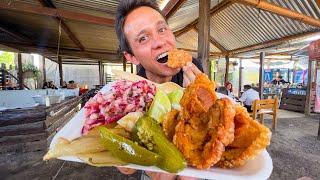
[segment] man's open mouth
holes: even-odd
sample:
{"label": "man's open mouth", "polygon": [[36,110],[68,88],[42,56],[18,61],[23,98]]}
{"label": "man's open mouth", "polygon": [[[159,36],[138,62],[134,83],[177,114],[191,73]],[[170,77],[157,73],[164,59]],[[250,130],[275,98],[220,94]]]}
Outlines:
{"label": "man's open mouth", "polygon": [[168,52],[167,52],[160,54],[157,59],[158,62],[161,63],[166,63],[168,59]]}

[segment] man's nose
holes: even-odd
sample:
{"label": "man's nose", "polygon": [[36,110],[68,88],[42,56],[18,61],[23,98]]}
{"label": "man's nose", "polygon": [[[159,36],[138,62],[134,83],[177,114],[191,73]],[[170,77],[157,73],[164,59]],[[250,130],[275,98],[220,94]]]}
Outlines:
{"label": "man's nose", "polygon": [[161,38],[163,37],[157,36],[156,35],[153,39],[152,46],[153,49],[157,49],[160,48],[165,45],[165,41]]}

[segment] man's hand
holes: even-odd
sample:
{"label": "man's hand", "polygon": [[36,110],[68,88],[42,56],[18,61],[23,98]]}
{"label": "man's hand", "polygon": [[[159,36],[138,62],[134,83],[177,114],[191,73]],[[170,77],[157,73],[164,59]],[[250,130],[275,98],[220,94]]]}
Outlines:
{"label": "man's hand", "polygon": [[130,175],[136,172],[136,170],[135,169],[127,168],[117,167],[117,168],[121,173],[126,175]]}
{"label": "man's hand", "polygon": [[193,63],[189,63],[181,69],[183,69],[183,87],[186,87],[195,80],[196,76],[197,75],[201,73],[202,73]]}

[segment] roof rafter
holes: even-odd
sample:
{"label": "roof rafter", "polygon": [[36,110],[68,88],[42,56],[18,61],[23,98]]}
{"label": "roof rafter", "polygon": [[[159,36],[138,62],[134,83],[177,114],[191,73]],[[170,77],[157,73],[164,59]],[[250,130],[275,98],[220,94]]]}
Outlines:
{"label": "roof rafter", "polygon": [[319,35],[320,35],[320,32],[303,32],[303,33],[292,35],[284,37],[277,39],[272,40],[260,43],[249,46],[236,49],[229,51],[228,50],[228,54],[232,55],[251,51],[265,48],[278,45],[282,43],[287,41],[291,41],[296,39],[308,37]]}
{"label": "roof rafter", "polygon": [[[234,1],[230,0],[224,0],[218,4],[212,8],[211,8],[210,12],[210,16],[212,16],[223,10],[228,7],[234,3],[235,3]],[[199,18],[196,19],[187,25],[183,28],[179,30],[174,32],[174,35],[177,37],[187,32],[191,29],[195,27],[198,24]]]}
{"label": "roof rafter", "polygon": [[298,12],[291,10],[269,2],[265,0],[233,0],[234,2],[239,3],[246,5],[247,5],[263,10],[282,16],[292,19],[300,21],[306,24],[308,24],[316,27],[320,27],[320,20],[314,18]]}
{"label": "roof rafter", "polygon": [[[219,43],[210,35],[209,38],[211,44],[212,44],[222,52],[227,52],[227,50]],[[196,27],[193,28],[197,31],[198,31],[198,28]]]}
{"label": "roof rafter", "polygon": [[168,19],[175,14],[180,7],[187,1],[185,0],[170,0],[166,5],[162,11],[166,18]]}
{"label": "roof rafter", "polygon": [[73,20],[86,22],[96,24],[108,26],[114,26],[114,20],[112,19],[101,17],[91,15],[83,13],[75,12],[67,10],[56,9],[52,8],[44,7],[37,6],[26,3],[12,1],[11,3],[0,2],[0,9],[12,10],[14,11],[30,13],[55,17],[58,17]]}
{"label": "roof rafter", "polygon": [[[194,52],[197,53],[198,51],[199,50],[184,48],[177,48],[177,49],[186,51],[190,52]],[[225,53],[215,52],[210,52],[210,56],[220,56],[225,55]]]}
{"label": "roof rafter", "polygon": [[[60,23],[62,28],[68,36],[80,49],[80,50],[84,51],[85,49],[81,42],[79,40],[70,29],[66,24],[63,19],[59,17],[55,17],[55,19],[59,25]],[[39,0],[39,1],[42,5],[46,7],[50,7],[56,9],[56,8],[53,4],[51,0]]]}

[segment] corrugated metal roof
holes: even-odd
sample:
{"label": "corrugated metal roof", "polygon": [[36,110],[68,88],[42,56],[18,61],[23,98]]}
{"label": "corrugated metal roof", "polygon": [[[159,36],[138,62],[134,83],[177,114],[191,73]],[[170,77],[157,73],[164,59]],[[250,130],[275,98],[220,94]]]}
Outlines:
{"label": "corrugated metal roof", "polygon": [[[229,7],[215,15],[211,18],[211,22],[210,33],[220,44],[228,50],[231,50],[256,44],[287,36],[311,31],[320,30],[320,29],[303,23],[298,21],[287,18],[248,6],[240,4],[234,4]],[[287,3],[288,6],[295,2],[289,1],[282,1],[281,5],[282,4]],[[297,1],[295,5],[298,7],[299,2]],[[313,12],[312,14],[317,15]]]}
{"label": "corrugated metal roof", "polygon": [[[193,29],[191,29],[191,30],[184,34],[178,37],[177,36],[176,42],[177,40],[177,48],[183,48],[187,49],[196,50],[198,49],[198,38],[197,31],[196,31]],[[221,51],[210,43],[210,52],[221,52]]]}
{"label": "corrugated metal roof", "polygon": [[[188,0],[188,1],[184,3],[176,13],[170,18],[169,18],[168,22],[173,31],[179,30],[180,29],[184,27],[191,22],[198,18],[199,14],[198,12],[199,10],[199,1],[197,0]],[[218,4],[219,0],[211,0],[211,5],[210,3],[211,8]]]}

